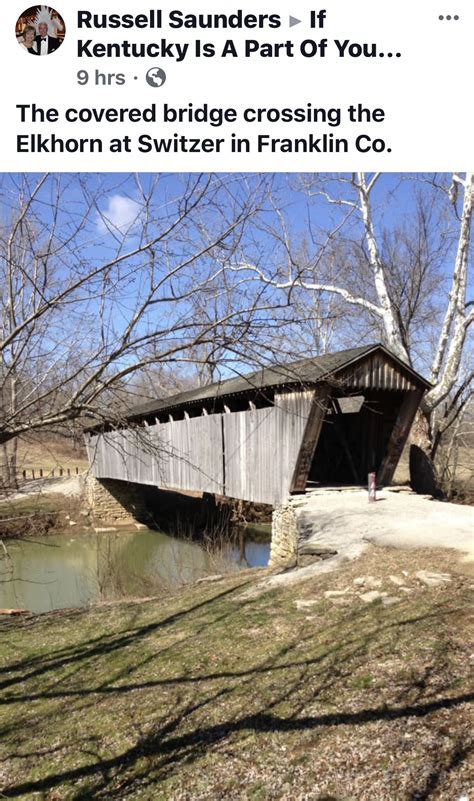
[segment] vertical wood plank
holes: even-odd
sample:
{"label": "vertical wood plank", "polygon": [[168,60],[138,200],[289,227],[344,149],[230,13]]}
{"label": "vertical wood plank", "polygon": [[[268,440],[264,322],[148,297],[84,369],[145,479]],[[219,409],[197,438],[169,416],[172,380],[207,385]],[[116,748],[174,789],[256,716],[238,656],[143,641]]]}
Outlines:
{"label": "vertical wood plank", "polygon": [[419,390],[406,392],[403,400],[393,429],[388,444],[386,454],[382,462],[377,478],[378,484],[389,484],[391,481],[408,436],[423,393]]}
{"label": "vertical wood plank", "polygon": [[325,385],[316,389],[311,400],[311,407],[303,433],[294,471],[291,479],[289,492],[304,492],[306,485],[311,464],[317,445],[319,438],[323,421],[326,413],[329,390],[329,386]]}

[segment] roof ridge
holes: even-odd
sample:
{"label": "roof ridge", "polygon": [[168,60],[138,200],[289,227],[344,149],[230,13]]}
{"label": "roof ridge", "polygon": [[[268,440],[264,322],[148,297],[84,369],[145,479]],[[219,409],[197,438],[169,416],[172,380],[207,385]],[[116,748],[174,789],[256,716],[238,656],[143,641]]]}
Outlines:
{"label": "roof ridge", "polygon": [[256,392],[288,386],[311,386],[328,379],[331,374],[337,374],[362,358],[379,349],[403,369],[407,370],[425,389],[430,386],[429,382],[382,343],[378,342],[359,346],[285,363],[269,365],[247,374],[236,375],[203,387],[197,387],[169,396],[157,399],[132,407],[124,418],[131,421],[145,418],[200,402],[210,404],[220,401],[227,397],[242,395],[253,391]]}
{"label": "roof ridge", "polygon": [[[127,415],[128,419],[142,414],[153,413],[152,404],[161,403],[163,409],[169,406],[184,404],[195,393],[206,393],[201,399],[213,399],[219,397],[212,393],[213,388],[217,390],[233,381],[245,381],[249,385],[240,391],[253,388],[252,380],[264,376],[266,372],[273,372],[281,376],[285,369],[300,367],[312,364],[330,357],[342,356],[347,353],[359,355],[379,347],[385,347],[380,343],[373,343],[368,345],[353,347],[293,361],[266,365],[249,373],[237,374],[217,382],[201,387],[196,387],[168,396],[144,404],[140,404],[130,410]],[[303,381],[301,377],[288,374],[287,377],[294,381],[298,380]],[[262,389],[266,386],[273,386],[269,384],[254,385],[254,389]],[[331,372],[331,368],[321,373],[321,377]],[[173,404],[173,400],[180,398],[177,403]],[[221,397],[225,393],[219,393]]]}

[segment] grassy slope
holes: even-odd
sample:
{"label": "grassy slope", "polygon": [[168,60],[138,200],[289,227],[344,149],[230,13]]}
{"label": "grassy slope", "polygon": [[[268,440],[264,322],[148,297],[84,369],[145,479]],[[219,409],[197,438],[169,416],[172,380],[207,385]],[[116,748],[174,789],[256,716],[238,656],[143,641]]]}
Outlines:
{"label": "grassy slope", "polygon": [[76,448],[72,447],[69,441],[64,439],[50,439],[38,437],[36,441],[31,439],[26,440],[20,439],[18,446],[18,471],[26,470],[29,478],[33,467],[37,476],[41,467],[46,475],[54,469],[57,473],[60,467],[66,472],[68,467],[74,474],[76,466],[81,471],[88,468],[88,463],[85,449],[82,445]]}
{"label": "grassy slope", "polygon": [[[446,552],[405,552],[373,549],[357,562],[297,587],[244,599],[241,590],[254,579],[250,573],[211,584],[196,586],[164,600],[115,605],[1,623],[2,755],[0,778],[6,797],[54,799],[235,799],[352,799],[384,801],[419,801],[423,799],[457,799],[468,790],[469,721],[467,703],[472,687],[468,684],[467,597],[473,579],[458,572],[456,557]],[[411,592],[393,607],[355,601],[343,606],[324,598],[324,590],[353,586],[353,577],[369,574],[387,577],[408,567]],[[423,588],[412,576],[415,569],[453,571],[453,583],[443,588]],[[295,599],[316,599],[311,611],[297,611]]]}

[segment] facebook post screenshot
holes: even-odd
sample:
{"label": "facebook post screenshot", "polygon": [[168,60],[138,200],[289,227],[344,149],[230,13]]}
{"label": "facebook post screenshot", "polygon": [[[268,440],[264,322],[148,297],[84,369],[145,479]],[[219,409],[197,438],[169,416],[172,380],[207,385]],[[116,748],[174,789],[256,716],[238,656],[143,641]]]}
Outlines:
{"label": "facebook post screenshot", "polygon": [[471,0],[272,2],[203,3],[60,0],[47,4],[6,3],[1,34],[3,105],[0,135],[0,670],[1,696],[0,797],[52,801],[474,801],[472,711],[474,548],[474,116],[472,96],[474,8]]}

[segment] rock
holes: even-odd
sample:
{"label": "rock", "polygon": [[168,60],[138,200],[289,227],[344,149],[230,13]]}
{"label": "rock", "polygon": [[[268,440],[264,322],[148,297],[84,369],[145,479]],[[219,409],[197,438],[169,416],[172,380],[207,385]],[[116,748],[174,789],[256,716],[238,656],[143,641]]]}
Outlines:
{"label": "rock", "polygon": [[390,581],[398,587],[400,587],[404,586],[404,579],[401,578],[395,575],[390,575],[389,577]]}
{"label": "rock", "polygon": [[402,599],[396,596],[387,596],[382,598],[382,604],[385,606],[390,606],[399,603]]}
{"label": "rock", "polygon": [[148,528],[145,524],[139,523],[134,523],[134,527],[138,530],[147,530]]}
{"label": "rock", "polygon": [[334,554],[330,553],[323,553],[325,554],[311,555],[298,555],[297,562],[298,568],[306,567],[313,564],[317,563],[333,558]]}
{"label": "rock", "polygon": [[299,528],[300,532],[300,536],[310,536],[313,532],[313,524],[311,523],[302,523]]}
{"label": "rock", "polygon": [[356,586],[365,587],[369,589],[376,589],[382,587],[382,580],[376,578],[372,576],[365,576],[354,579],[354,583]]}
{"label": "rock", "polygon": [[307,567],[310,565],[314,564],[314,563],[319,561],[318,557],[314,556],[299,556],[297,562],[298,569],[299,568]]}
{"label": "rock", "polygon": [[223,579],[225,577],[221,574],[217,574],[215,575],[208,576],[200,578],[196,582],[197,584],[204,583],[213,582],[218,581]]}
{"label": "rock", "polygon": [[117,527],[94,527],[94,532],[97,533],[104,533],[113,532],[117,531]]}
{"label": "rock", "polygon": [[69,526],[75,526],[78,524],[75,521],[71,520],[69,520]]}
{"label": "rock", "polygon": [[370,603],[388,596],[387,592],[380,592],[376,590],[372,590],[361,595],[360,596],[361,600],[362,600],[366,603]]}
{"label": "rock", "polygon": [[450,575],[451,574],[437,573],[421,570],[415,574],[418,579],[427,586],[442,586],[447,583],[450,583],[452,579]]}
{"label": "rock", "polygon": [[403,592],[408,594],[413,592],[413,588],[409,588],[404,586],[402,586],[398,589]]}
{"label": "rock", "polygon": [[325,591],[324,593],[324,597],[327,598],[336,598],[346,596],[349,594],[353,594],[347,588],[344,590],[339,591],[337,590],[329,591]]}
{"label": "rock", "polygon": [[301,600],[296,600],[295,603],[296,609],[300,611],[305,611],[310,609],[319,602],[318,599],[303,599]]}
{"label": "rock", "polygon": [[382,580],[376,578],[372,576],[367,576],[366,579],[365,586],[369,588],[370,589],[376,589],[381,587],[382,585]]}
{"label": "rock", "polygon": [[323,546],[316,543],[307,542],[301,544],[298,550],[299,555],[313,555],[323,557],[327,557],[332,556],[337,554],[337,551],[328,547]]}

